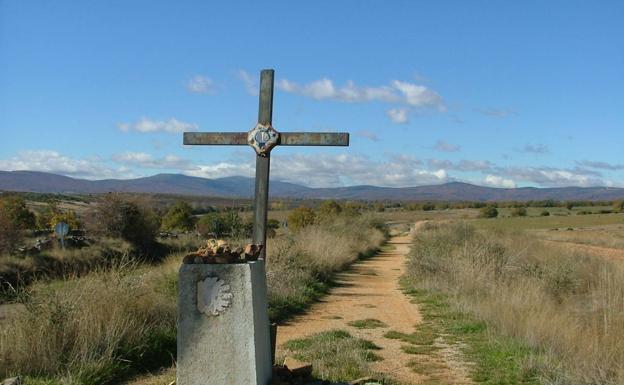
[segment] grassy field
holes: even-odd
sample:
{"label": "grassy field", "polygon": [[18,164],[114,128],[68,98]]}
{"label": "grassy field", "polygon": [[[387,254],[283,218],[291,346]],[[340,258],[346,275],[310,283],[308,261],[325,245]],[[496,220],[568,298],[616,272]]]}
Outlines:
{"label": "grassy field", "polygon": [[621,224],[599,226],[601,225],[577,228],[572,231],[568,230],[562,231],[540,231],[534,232],[543,239],[552,241],[572,243],[624,250],[624,223]]}
{"label": "grassy field", "polygon": [[[624,384],[624,314],[624,265],[618,262],[586,255],[554,244],[544,244],[535,235],[516,231],[480,230],[466,223],[450,224],[428,224],[415,238],[409,266],[409,284],[423,296],[440,295],[452,310],[482,323],[493,342],[507,351],[509,346],[516,346],[509,360],[516,363],[500,376],[510,379],[491,383],[513,383],[534,382],[544,384]],[[476,362],[487,362],[491,355],[477,356]],[[475,348],[468,339],[467,354],[471,355]]]}
{"label": "grassy field", "polygon": [[587,227],[624,224],[624,213],[618,213],[616,214],[569,215],[567,216],[548,216],[544,217],[540,216],[512,217],[488,218],[481,218],[472,220],[471,223],[478,228],[496,230],[496,229],[517,231],[522,230],[549,229],[561,229]]}

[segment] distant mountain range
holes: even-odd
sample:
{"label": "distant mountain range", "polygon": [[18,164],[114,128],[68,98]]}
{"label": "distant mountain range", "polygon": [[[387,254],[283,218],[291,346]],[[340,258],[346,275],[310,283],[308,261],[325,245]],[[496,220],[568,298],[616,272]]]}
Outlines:
{"label": "distant mountain range", "polygon": [[[553,199],[558,200],[612,200],[624,198],[624,188],[590,187],[536,188],[531,187],[517,188],[495,188],[455,182],[438,185],[394,188],[371,186],[355,186],[335,188],[311,188],[291,183],[271,180],[270,193],[272,197],[311,199],[394,200],[413,201],[503,201],[516,200],[520,201]],[[254,184],[253,178],[241,177],[232,177],[209,179],[178,174],[158,174],[153,176],[133,179],[84,180],[50,173],[30,171],[0,171],[0,191],[16,191],[27,192],[93,194],[111,192],[149,193],[240,198],[247,198],[253,196]]]}

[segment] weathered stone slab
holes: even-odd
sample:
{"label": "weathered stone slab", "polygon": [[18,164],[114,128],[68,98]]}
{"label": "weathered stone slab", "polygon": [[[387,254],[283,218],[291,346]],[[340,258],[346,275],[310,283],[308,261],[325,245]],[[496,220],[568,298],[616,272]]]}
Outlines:
{"label": "weathered stone slab", "polygon": [[239,264],[182,264],[179,273],[179,290],[177,352],[177,385],[267,385],[271,377],[271,353],[269,325],[267,310],[267,296],[264,260]]}

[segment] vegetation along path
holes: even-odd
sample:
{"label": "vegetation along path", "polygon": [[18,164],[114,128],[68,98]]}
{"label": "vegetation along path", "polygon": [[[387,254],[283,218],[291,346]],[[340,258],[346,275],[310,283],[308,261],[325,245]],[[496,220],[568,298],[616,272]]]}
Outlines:
{"label": "vegetation along path", "polygon": [[[391,339],[383,336],[390,331],[410,334],[415,331],[422,319],[417,306],[400,290],[399,281],[404,272],[406,258],[411,240],[411,234],[402,234],[391,238],[385,248],[374,257],[354,264],[351,268],[337,276],[337,286],[318,303],[314,304],[308,312],[278,327],[278,355],[286,352],[282,345],[287,341],[334,329],[346,330],[354,336],[371,341],[381,349],[374,351],[382,359],[371,364],[374,371],[404,384],[417,384],[425,382],[428,377],[417,373],[406,365],[415,358],[401,349],[404,343],[398,339]],[[459,374],[448,373],[443,377],[452,378],[452,383],[467,383],[466,376],[458,370]],[[458,367],[449,362],[446,367]],[[412,231],[417,231],[418,226]]]}

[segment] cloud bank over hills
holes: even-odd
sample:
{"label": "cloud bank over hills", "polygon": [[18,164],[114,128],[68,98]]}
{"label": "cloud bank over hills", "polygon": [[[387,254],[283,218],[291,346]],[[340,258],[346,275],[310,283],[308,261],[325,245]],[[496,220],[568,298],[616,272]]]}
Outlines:
{"label": "cloud bank over hills", "polygon": [[[624,198],[624,189],[604,187],[522,188],[497,188],[453,182],[436,185],[397,188],[366,185],[332,188],[312,188],[273,179],[270,188],[272,197],[312,199],[402,200],[407,201],[489,201],[514,200],[611,200]],[[153,176],[131,179],[86,180],[48,173],[27,171],[0,172],[0,190],[57,193],[73,193],[92,194],[114,192],[150,193],[204,196],[249,198],[253,195],[254,179],[247,177],[230,177],[210,179],[177,174],[158,174]]]}

